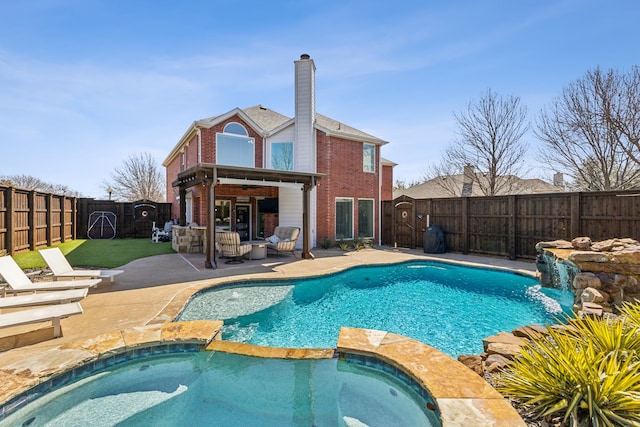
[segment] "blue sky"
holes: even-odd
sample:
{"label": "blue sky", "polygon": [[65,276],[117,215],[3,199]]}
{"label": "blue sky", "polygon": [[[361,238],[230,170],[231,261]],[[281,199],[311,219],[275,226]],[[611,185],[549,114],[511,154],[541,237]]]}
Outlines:
{"label": "blue sky", "polygon": [[[429,1],[239,1],[0,0],[0,175],[26,174],[69,187],[89,197],[107,197],[101,185],[129,155],[149,151],[160,163],[194,120],[260,104],[286,115],[293,116],[293,61],[307,52],[316,62],[316,111],[390,142],[383,149],[383,157],[398,163],[394,177],[410,181],[422,176],[456,135],[453,112],[460,112],[489,88],[499,94],[520,96],[532,120],[539,109],[561,94],[562,89],[595,67],[625,71],[638,64],[640,46],[637,26],[640,4],[633,0],[591,0]],[[535,167],[534,154],[538,142],[532,134],[525,136],[531,147],[530,163]],[[535,173],[544,179],[552,173],[536,168]]]}

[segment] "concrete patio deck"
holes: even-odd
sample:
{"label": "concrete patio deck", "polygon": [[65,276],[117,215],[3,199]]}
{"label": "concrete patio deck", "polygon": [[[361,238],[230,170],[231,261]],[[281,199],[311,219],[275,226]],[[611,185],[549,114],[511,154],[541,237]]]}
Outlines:
{"label": "concrete patio deck", "polygon": [[[250,279],[287,278],[328,274],[359,265],[393,263],[417,259],[433,259],[515,270],[528,274],[535,274],[535,263],[452,253],[438,254],[425,254],[417,250],[386,248],[349,252],[335,250],[314,250],[315,259],[302,260],[291,255],[271,256],[262,260],[247,260],[242,264],[226,264],[220,259],[217,270],[204,268],[204,254],[168,254],[139,259],[119,268],[125,270],[113,284],[105,283],[90,291],[88,297],[81,302],[84,311],[82,315],[62,319],[62,337],[23,346],[18,342],[17,347],[0,353],[0,368],[29,355],[76,340],[81,340],[114,331],[169,321],[178,313],[191,295],[201,289],[224,282]],[[38,329],[36,324],[0,330],[0,338]],[[50,324],[42,324],[41,328],[48,328]]]}

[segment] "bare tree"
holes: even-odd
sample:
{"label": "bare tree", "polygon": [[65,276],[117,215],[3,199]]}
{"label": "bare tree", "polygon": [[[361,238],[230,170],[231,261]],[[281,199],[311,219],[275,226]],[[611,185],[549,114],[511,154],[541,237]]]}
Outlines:
{"label": "bare tree", "polygon": [[156,162],[149,153],[132,154],[120,167],[115,169],[111,176],[112,181],[103,183],[103,186],[106,191],[110,187],[115,199],[128,201],[145,200],[159,202],[164,201],[164,182],[162,174],[159,170]]}
{"label": "bare tree", "polygon": [[552,169],[566,174],[572,181],[570,185],[574,190],[593,191],[618,190],[640,188],[640,170],[638,138],[640,127],[640,102],[637,98],[639,78],[637,68],[629,77],[612,70],[603,73],[597,69],[586,73],[584,77],[567,86],[559,97],[541,111],[536,121],[535,135],[544,143],[537,156]]}
{"label": "bare tree", "polygon": [[611,115],[606,118],[611,120],[620,133],[624,141],[623,146],[628,154],[636,164],[640,165],[640,159],[638,155],[640,151],[640,68],[635,65],[630,72],[621,76],[622,82],[622,90],[619,101],[611,105],[611,109],[607,112]]}
{"label": "bare tree", "polygon": [[474,186],[484,195],[506,194],[518,191],[516,187],[518,182],[517,175],[523,172],[528,145],[521,140],[528,129],[526,107],[522,105],[519,96],[502,97],[488,89],[477,102],[469,102],[466,113],[454,113],[458,128],[458,136],[446,149],[441,162],[434,167],[429,174],[442,188],[453,196],[460,196],[462,192],[461,183],[446,177],[464,173],[462,181],[469,187]]}
{"label": "bare tree", "polygon": [[54,184],[48,183],[36,177],[29,175],[20,174],[18,175],[12,175],[0,176],[0,185],[10,186],[32,191],[77,197],[82,196],[79,192],[72,190],[67,186],[62,184]]}
{"label": "bare tree", "polygon": [[405,179],[403,179],[397,178],[393,186],[393,190],[404,190],[411,187],[422,183],[424,181],[416,180],[412,180],[408,181]]}

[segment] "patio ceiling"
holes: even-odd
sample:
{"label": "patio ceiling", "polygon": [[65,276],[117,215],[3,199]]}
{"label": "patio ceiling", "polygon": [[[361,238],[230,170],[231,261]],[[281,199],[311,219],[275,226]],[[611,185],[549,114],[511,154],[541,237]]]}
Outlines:
{"label": "patio ceiling", "polygon": [[184,171],[179,173],[176,180],[172,182],[172,187],[180,187],[185,189],[198,184],[217,182],[218,179],[230,179],[251,181],[251,184],[262,183],[266,186],[281,183],[289,183],[315,186],[318,180],[322,178],[323,174],[287,171],[257,168],[249,168],[220,165],[208,163],[201,163]]}

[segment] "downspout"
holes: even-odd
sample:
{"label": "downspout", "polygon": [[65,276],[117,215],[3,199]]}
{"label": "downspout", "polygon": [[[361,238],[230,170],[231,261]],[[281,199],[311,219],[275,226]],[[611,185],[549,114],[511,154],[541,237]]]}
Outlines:
{"label": "downspout", "polygon": [[[382,245],[381,244],[381,235],[382,229],[381,225],[382,209],[382,194],[383,174],[381,157],[382,156],[378,155],[378,179],[379,183],[378,188],[378,207],[377,205],[378,211],[377,222],[378,234],[377,232],[378,238],[378,246]],[[378,154],[380,151],[380,146],[377,146],[378,150]]]}

